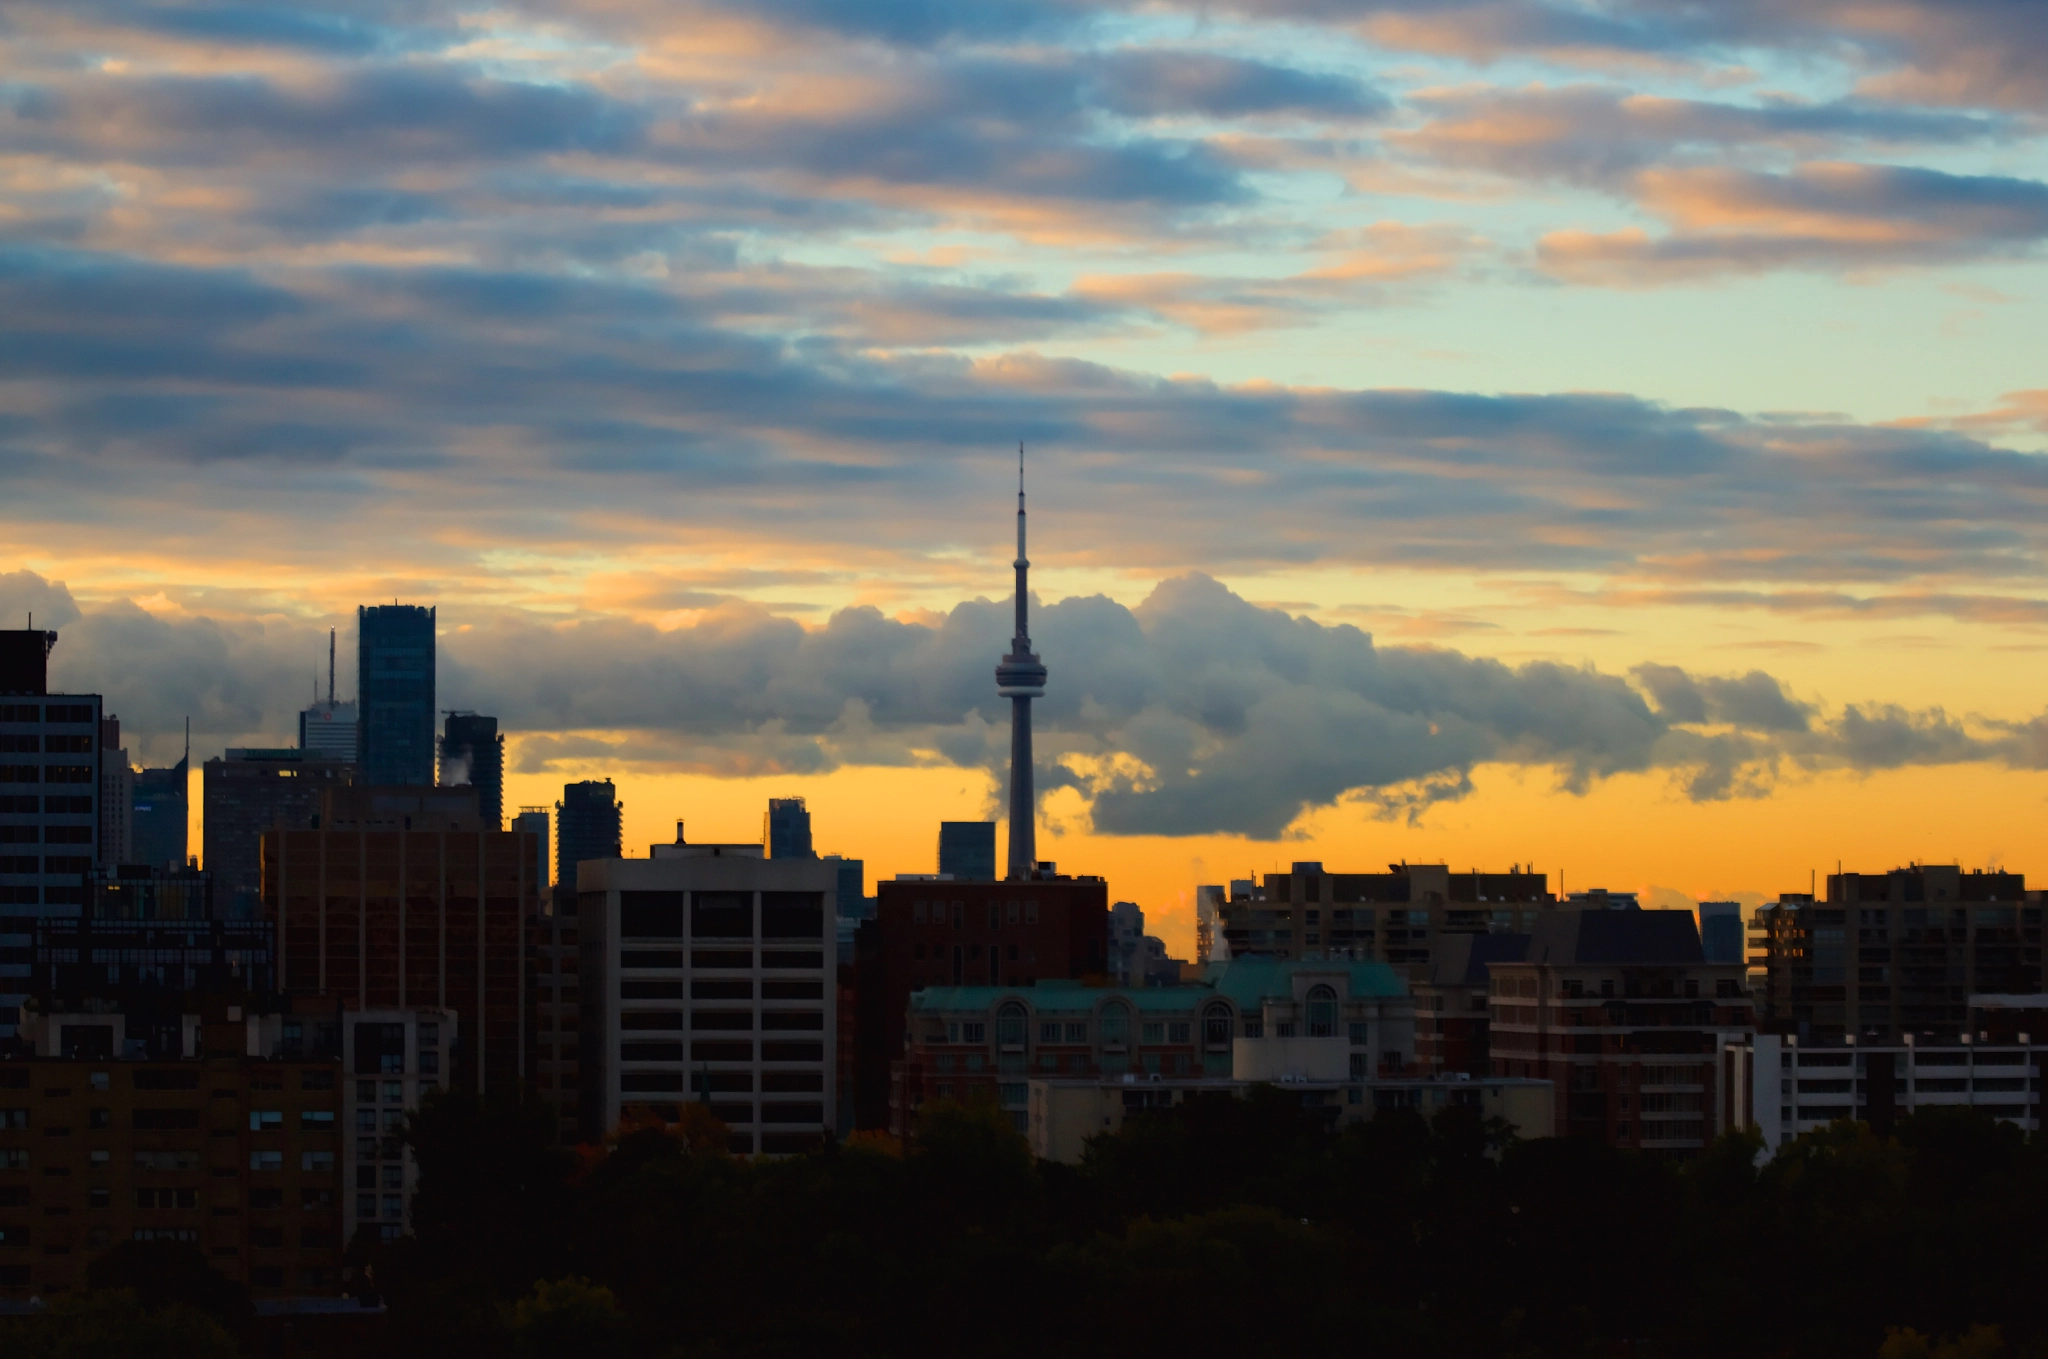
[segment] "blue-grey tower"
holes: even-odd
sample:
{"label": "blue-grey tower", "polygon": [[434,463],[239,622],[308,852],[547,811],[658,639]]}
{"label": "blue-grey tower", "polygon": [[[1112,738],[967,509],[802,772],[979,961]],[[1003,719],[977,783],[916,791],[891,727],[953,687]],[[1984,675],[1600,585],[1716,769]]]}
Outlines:
{"label": "blue-grey tower", "polygon": [[1008,880],[1024,880],[1036,872],[1031,700],[1042,695],[1049,671],[1032,651],[1028,628],[1028,561],[1026,553],[1026,511],[1024,485],[1023,447],[1020,443],[1015,574],[1015,633],[1009,653],[1001,659],[995,671],[999,696],[1009,698],[1012,704],[1012,729],[1008,859]]}
{"label": "blue-grey tower", "polygon": [[357,754],[360,780],[367,785],[434,785],[436,781],[435,690],[436,667],[435,608],[394,604],[359,608],[359,656]]}

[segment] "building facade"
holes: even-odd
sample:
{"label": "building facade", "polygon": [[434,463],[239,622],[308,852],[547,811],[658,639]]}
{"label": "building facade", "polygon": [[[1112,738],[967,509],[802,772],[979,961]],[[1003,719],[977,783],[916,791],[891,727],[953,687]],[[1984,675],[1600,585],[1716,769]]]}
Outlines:
{"label": "building facade", "polygon": [[1532,936],[1514,933],[1482,934],[1449,933],[1439,936],[1434,948],[1427,980],[1415,983],[1418,1063],[1431,1075],[1464,1075],[1474,1078],[1494,1076],[1490,1043],[1491,994],[1490,967],[1497,962],[1524,962]]}
{"label": "building facade", "polygon": [[358,757],[358,706],[352,702],[335,702],[331,699],[315,703],[298,714],[298,748],[308,756],[354,765]]}
{"label": "building facade", "polygon": [[1341,958],[1384,962],[1408,968],[1416,981],[1426,978],[1435,939],[1452,933],[1527,932],[1539,917],[1559,910],[1547,889],[1546,875],[1517,868],[1506,873],[1454,872],[1444,865],[1392,865],[1386,874],[1327,873],[1319,862],[1299,862],[1286,874],[1268,874],[1258,889],[1240,893],[1234,884],[1228,901],[1217,901],[1218,931],[1232,957]]}
{"label": "building facade", "polygon": [[1030,1132],[1028,1081],[1210,1080],[1264,1082],[1311,1078],[1342,1083],[1415,1076],[1414,1005],[1401,978],[1384,965],[1367,963],[1316,964],[1250,959],[1215,966],[1203,982],[1186,986],[1126,988],[1043,980],[1034,985],[927,987],[908,998],[903,1054],[891,1067],[888,1129],[900,1136],[910,1133],[919,1107],[932,1100],[992,1101],[1010,1114],[1020,1131]]}
{"label": "building facade", "polygon": [[936,870],[938,874],[959,880],[987,881],[996,879],[996,824],[990,821],[943,821],[939,824]]}
{"label": "building facade", "polygon": [[1967,1031],[1969,996],[1974,993],[2039,994],[2048,989],[2042,950],[2042,901],[2019,873],[1964,871],[1953,865],[1914,865],[1882,874],[1841,873],[1827,877],[1826,898],[1817,902],[1808,894],[1785,894],[1777,904],[1759,909],[1750,925],[1752,966],[1760,973],[1760,1028],[1826,1044],[1851,1037],[1867,1042],[1895,1041],[1907,1034],[1951,1042]]}
{"label": "building facade", "polygon": [[130,1046],[119,1013],[32,1015],[14,1056],[0,1059],[0,1299],[83,1292],[87,1263],[123,1239],[191,1242],[220,1273],[247,1286],[258,1301],[299,1296],[336,1296],[343,1285],[341,1082],[333,1025],[307,1043],[305,1020],[223,1007],[186,1017],[184,1046],[166,1053]]}
{"label": "building facade", "polygon": [[131,861],[162,868],[178,868],[189,864],[189,754],[169,768],[135,768],[131,809]]}
{"label": "building facade", "polygon": [[451,712],[445,718],[441,743],[439,782],[444,785],[469,785],[477,790],[479,815],[486,830],[502,830],[504,819],[504,748],[497,717],[463,712]]}
{"label": "building facade", "polygon": [[617,800],[614,786],[609,779],[565,784],[562,800],[556,804],[556,856],[555,883],[558,893],[565,895],[571,908],[577,880],[577,866],[583,861],[616,859],[622,856],[622,805]]}
{"label": "building facade", "polygon": [[428,1007],[424,1009],[367,1009],[344,1012],[341,1023],[342,1125],[347,1131],[341,1145],[341,1209],[343,1240],[354,1242],[360,1236],[381,1242],[394,1241],[409,1229],[411,1200],[419,1178],[415,1159],[404,1139],[405,1121],[429,1092],[445,1088],[450,1078],[447,1054],[459,1046],[455,1011]]}
{"label": "building facade", "polygon": [[875,918],[863,923],[856,935],[854,967],[858,1045],[854,1056],[855,1122],[859,1128],[884,1128],[890,1124],[890,1068],[904,1054],[906,1009],[914,993],[934,986],[1030,986],[1041,980],[1075,980],[1090,976],[1106,977],[1108,938],[1107,884],[1096,877],[1043,877],[1015,882],[962,882],[926,877],[878,882]]}
{"label": "building facade", "polygon": [[762,842],[767,857],[773,859],[815,857],[810,816],[805,800],[800,797],[770,799],[764,817]]}
{"label": "building facade", "polygon": [[349,1011],[443,1009],[463,1016],[460,1036],[445,1058],[454,1084],[478,1090],[514,1085],[529,1075],[527,922],[541,912],[532,836],[480,828],[468,790],[357,787],[330,790],[318,829],[267,832],[263,839],[263,905],[278,934],[278,987],[288,994],[327,998]]}
{"label": "building facade", "polygon": [[1979,1108],[2030,1133],[2040,1132],[2043,1066],[2048,1064],[2048,1045],[2029,1032],[2010,1042],[1982,1043],[1963,1038],[1945,1043],[1917,1042],[1911,1034],[1894,1043],[1846,1042],[1816,1046],[1789,1035],[1758,1033],[1751,1044],[1728,1048],[1732,1083],[1745,1097],[1747,1121],[1755,1124],[1772,1153],[1798,1135],[1846,1118],[1865,1122],[1882,1135],[1889,1135],[1898,1119],[1922,1109],[1961,1106]]}
{"label": "building facade", "polygon": [[586,1112],[585,1136],[593,1140],[624,1121],[674,1121],[686,1100],[702,1103],[730,1130],[730,1148],[742,1154],[786,1154],[812,1149],[837,1127],[834,1063],[837,1013],[831,945],[837,874],[816,858],[763,859],[760,845],[693,845],[655,845],[649,859],[585,860],[577,878],[582,1086]]}
{"label": "building facade", "polygon": [[118,716],[110,715],[102,719],[100,734],[100,790],[98,859],[103,866],[138,862],[133,853],[134,772],[122,741]]}
{"label": "building facade", "polygon": [[537,1095],[557,1107],[557,1139],[565,1143],[577,1142],[581,1134],[580,974],[581,970],[578,916],[553,910],[551,901],[545,912],[530,921],[530,952],[534,974],[531,995],[533,1073],[530,1084]]}
{"label": "building facade", "polygon": [[202,766],[203,862],[216,887],[220,911],[240,919],[260,915],[262,835],[270,830],[308,830],[317,823],[325,795],[332,789],[352,785],[357,767],[293,748],[229,748],[222,758],[206,760]]}
{"label": "building facade", "polygon": [[1675,1157],[1693,1156],[1738,1117],[1724,1096],[1718,1073],[1721,1051],[1753,1033],[1753,1012],[1741,965],[1706,963],[1691,912],[1626,910],[1560,911],[1537,923],[1524,960],[1490,962],[1490,1067],[1494,1074],[1552,1080],[1558,1090],[1556,1132]]}
{"label": "building facade", "polygon": [[436,781],[436,609],[395,604],[358,608],[358,717],[356,762],[363,782],[381,786],[432,786]]}

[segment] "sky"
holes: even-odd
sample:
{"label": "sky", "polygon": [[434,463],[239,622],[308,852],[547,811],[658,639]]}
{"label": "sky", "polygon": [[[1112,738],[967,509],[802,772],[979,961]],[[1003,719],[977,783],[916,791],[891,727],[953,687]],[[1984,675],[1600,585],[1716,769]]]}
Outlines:
{"label": "sky", "polygon": [[497,713],[508,735],[508,804],[551,804],[565,780],[615,778],[633,853],[654,840],[755,838],[768,796],[808,797],[819,850],[864,857],[870,876],[932,871],[937,820],[997,814],[1009,744],[991,670],[1007,644],[1016,444],[1029,447],[1035,641],[1052,675],[1038,714],[1040,853],[1138,903],[1176,952],[1192,946],[1192,888],[1314,859],[1339,872],[1404,860],[1548,871],[1553,887],[1635,889],[1657,906],[1807,890],[1815,874],[1932,861],[2046,873],[2048,598],[2048,7],[2029,0],[981,0],[596,0],[259,5],[16,0],[0,18],[0,617],[59,629],[53,683],[106,694],[138,763],[174,762],[189,715],[195,756],[290,741],[338,627],[347,698],[356,606],[395,599],[438,607],[441,705]]}

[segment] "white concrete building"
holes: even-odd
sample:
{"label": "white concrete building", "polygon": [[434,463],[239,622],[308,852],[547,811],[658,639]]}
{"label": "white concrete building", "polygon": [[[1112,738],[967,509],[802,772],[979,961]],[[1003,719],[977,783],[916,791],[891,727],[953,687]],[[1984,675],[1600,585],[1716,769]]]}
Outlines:
{"label": "white concrete building", "polygon": [[806,1151],[836,1127],[835,1071],[837,1033],[835,921],[838,865],[814,858],[764,859],[760,845],[687,844],[679,826],[676,844],[653,846],[650,859],[585,860],[577,877],[585,1136],[599,1136],[627,1119],[674,1121],[687,1100],[701,1102],[731,1130],[730,1149],[739,1155]]}
{"label": "white concrete building", "polygon": [[1790,1036],[1757,1033],[1751,1046],[1725,1048],[1722,1067],[1730,1085],[1747,1093],[1747,1121],[1755,1123],[1772,1153],[1796,1136],[1848,1117],[1866,1122],[1886,1133],[1897,1119],[1929,1107],[1975,1106],[2031,1132],[2041,1128],[2042,1066],[2048,1059],[2048,1046],[2023,1033],[2015,1043],[1958,1042],[1937,1044],[1907,1036],[1902,1043],[1803,1046]]}

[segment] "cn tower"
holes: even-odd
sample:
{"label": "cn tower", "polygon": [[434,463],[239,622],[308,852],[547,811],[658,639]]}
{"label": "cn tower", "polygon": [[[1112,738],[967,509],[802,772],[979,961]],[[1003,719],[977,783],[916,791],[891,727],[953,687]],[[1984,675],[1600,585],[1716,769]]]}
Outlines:
{"label": "cn tower", "polygon": [[1029,564],[1026,553],[1026,512],[1024,486],[1023,447],[1020,442],[1015,573],[1015,631],[1010,652],[1000,660],[995,672],[999,696],[1012,700],[1011,772],[1007,879],[1015,881],[1030,878],[1036,870],[1031,701],[1043,695],[1048,672],[1032,649],[1027,624]]}

